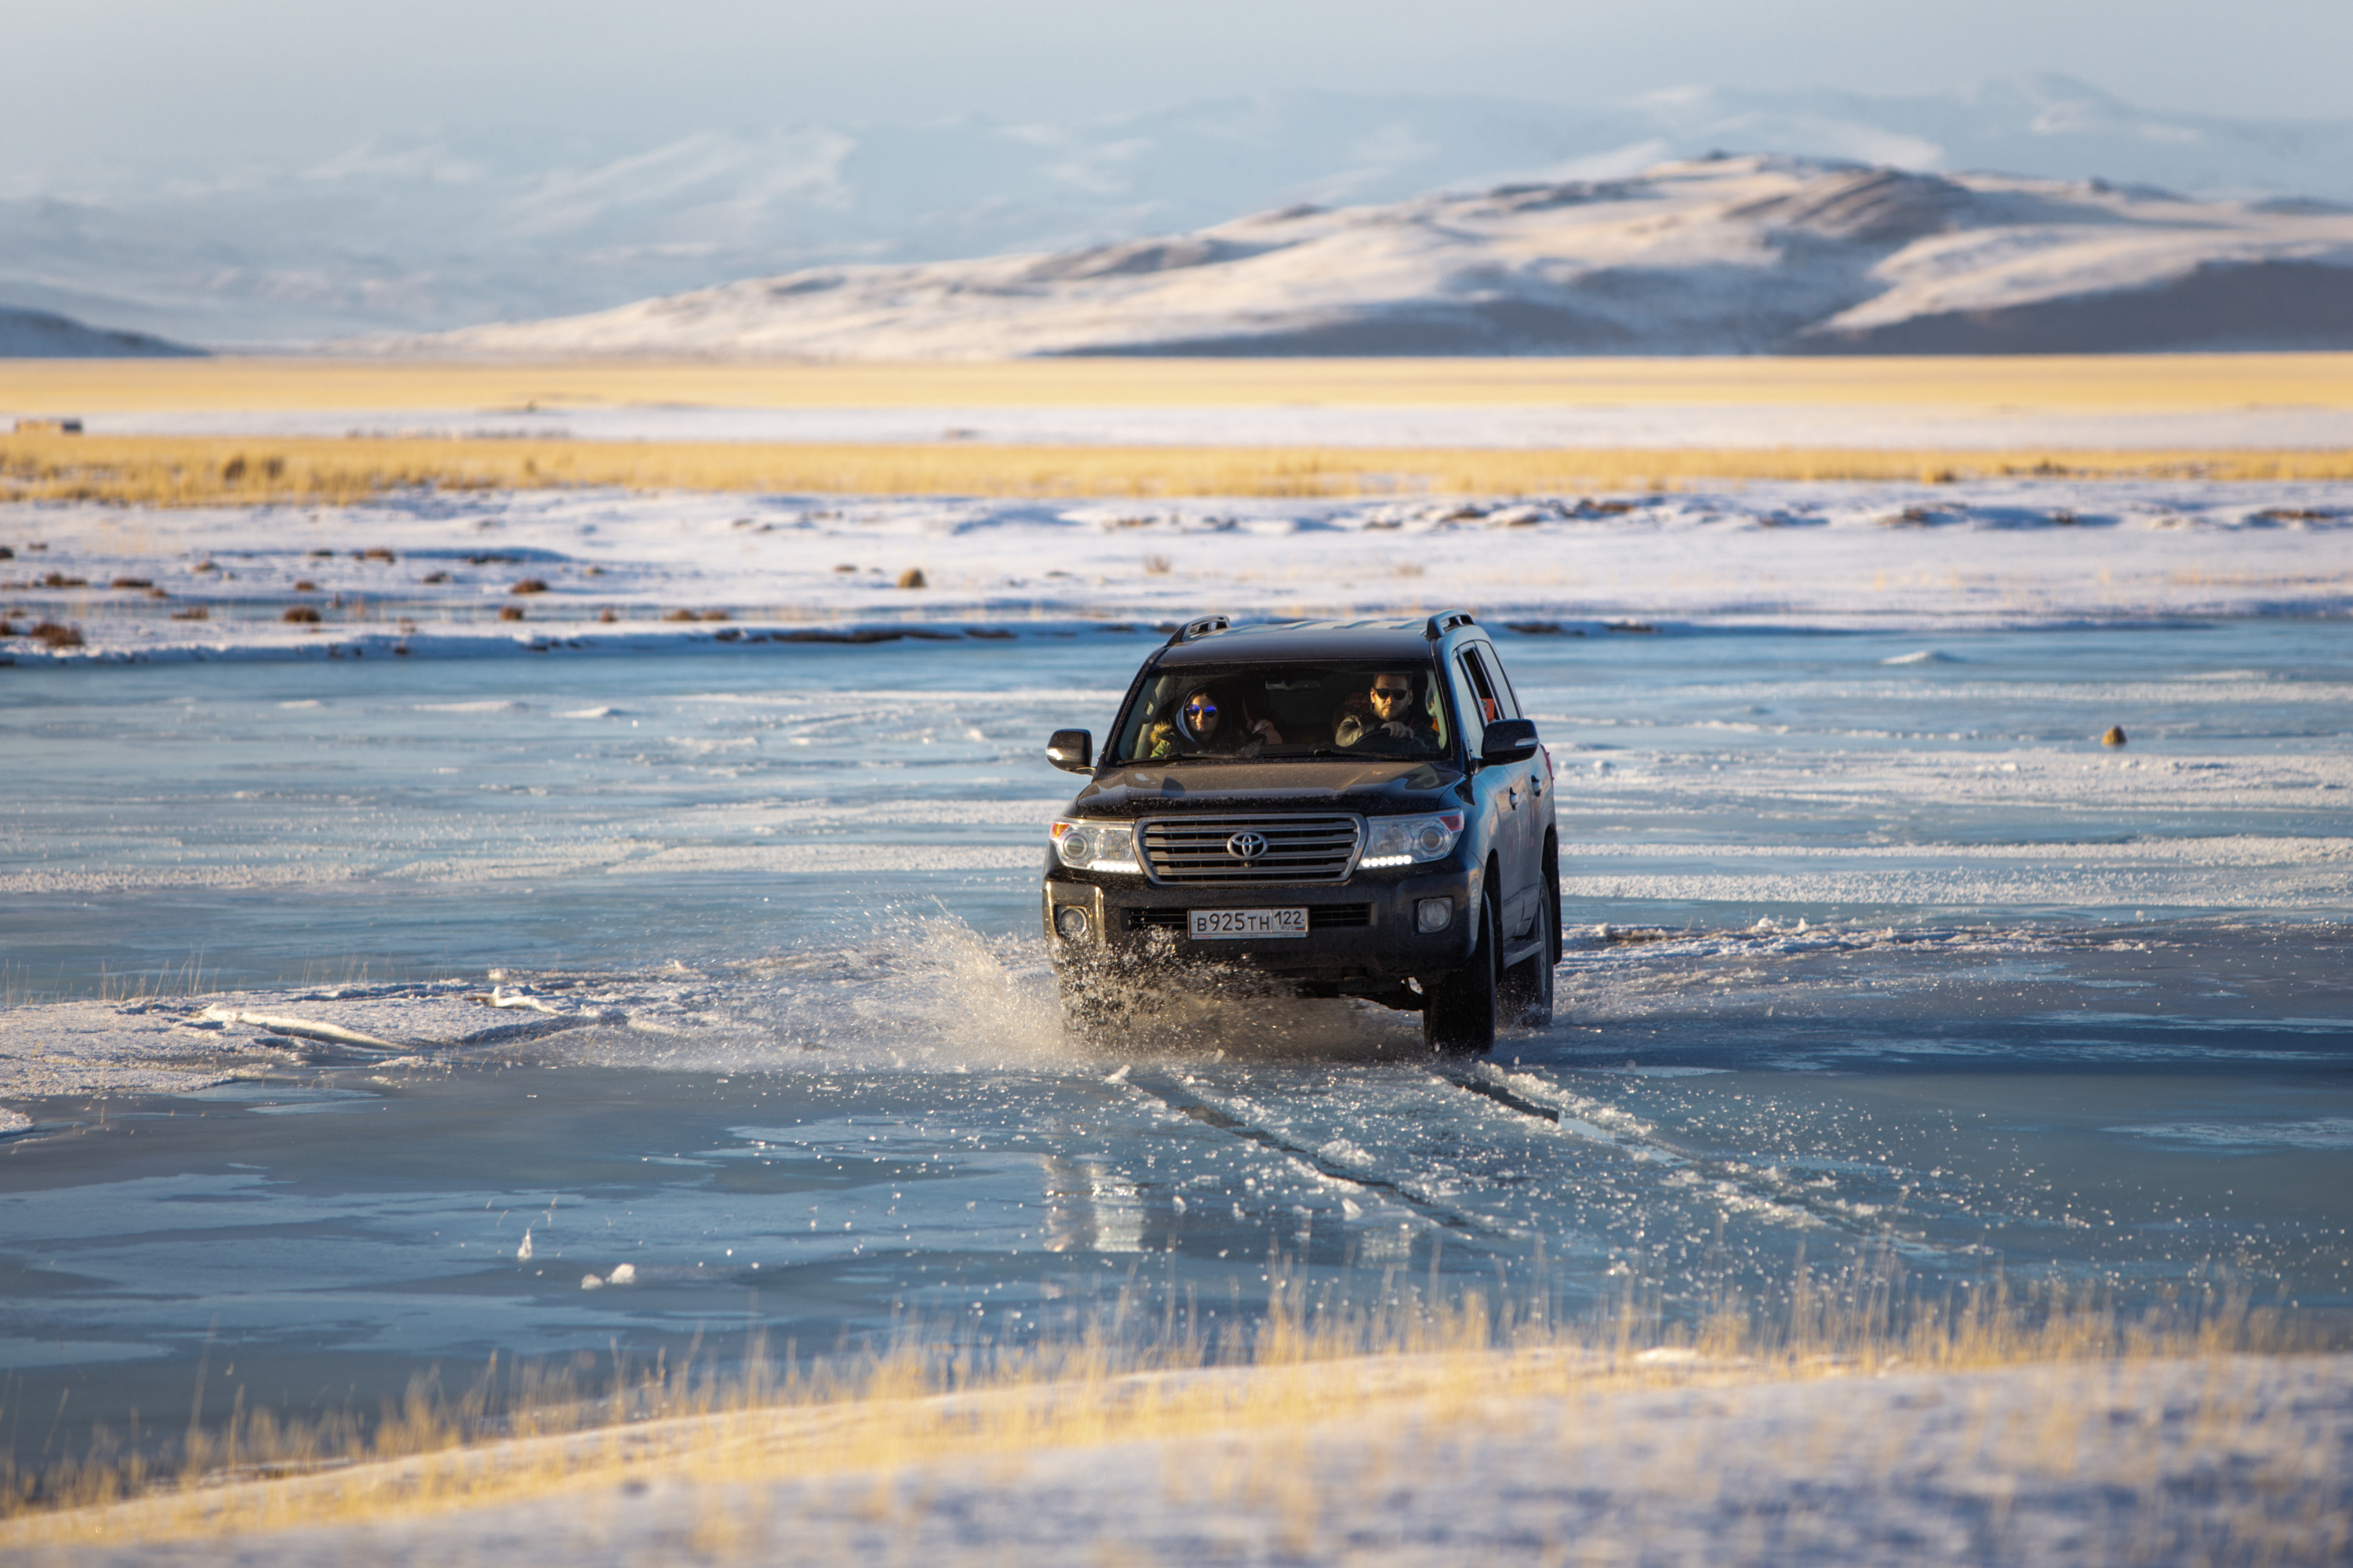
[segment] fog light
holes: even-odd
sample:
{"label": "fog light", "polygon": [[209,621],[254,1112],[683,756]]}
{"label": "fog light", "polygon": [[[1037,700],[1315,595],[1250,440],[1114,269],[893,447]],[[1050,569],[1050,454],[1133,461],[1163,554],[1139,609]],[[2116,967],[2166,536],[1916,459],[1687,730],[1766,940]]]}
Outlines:
{"label": "fog light", "polygon": [[1054,919],[1056,931],[1064,940],[1076,943],[1086,939],[1089,930],[1089,920],[1087,913],[1082,907],[1073,905],[1063,905],[1056,910]]}
{"label": "fog light", "polygon": [[1443,897],[1419,899],[1417,904],[1416,916],[1417,930],[1425,935],[1445,930],[1451,923],[1452,907],[1451,899]]}

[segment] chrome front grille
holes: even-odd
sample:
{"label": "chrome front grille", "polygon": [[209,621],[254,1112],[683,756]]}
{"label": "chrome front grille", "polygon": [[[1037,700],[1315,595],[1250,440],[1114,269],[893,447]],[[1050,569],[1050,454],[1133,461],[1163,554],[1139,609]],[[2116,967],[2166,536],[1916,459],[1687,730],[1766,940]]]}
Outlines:
{"label": "chrome front grille", "polygon": [[1176,818],[1150,820],[1139,825],[1145,871],[1156,884],[1226,885],[1345,882],[1354,866],[1362,837],[1362,821],[1354,815]]}

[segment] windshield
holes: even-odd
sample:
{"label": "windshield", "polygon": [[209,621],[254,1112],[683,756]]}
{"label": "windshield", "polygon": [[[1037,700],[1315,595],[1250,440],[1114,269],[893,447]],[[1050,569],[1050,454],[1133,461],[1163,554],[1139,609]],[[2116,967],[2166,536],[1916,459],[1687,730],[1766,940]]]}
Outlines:
{"label": "windshield", "polygon": [[1451,755],[1451,736],[1431,665],[1426,662],[1394,663],[1303,662],[1223,666],[1195,666],[1153,675],[1128,715],[1107,760],[1114,763],[1329,756],[1437,758]]}

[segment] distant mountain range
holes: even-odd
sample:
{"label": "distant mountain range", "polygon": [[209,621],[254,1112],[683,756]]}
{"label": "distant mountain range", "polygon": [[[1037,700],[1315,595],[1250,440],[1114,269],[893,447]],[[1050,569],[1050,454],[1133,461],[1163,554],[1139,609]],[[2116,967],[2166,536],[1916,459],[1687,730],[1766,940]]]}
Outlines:
{"label": "distant mountain range", "polygon": [[2153,190],[1984,175],[1946,176],[1768,155],[1729,155],[1660,165],[1624,179],[1510,184],[1480,193],[1334,209],[1305,204],[1186,233],[1049,253],[951,262],[817,268],[660,298],[602,313],[377,342],[382,351],[469,355],[712,354],[858,358],[996,357],[1039,355],[1340,355],[2098,352],[2167,349],[2353,347],[2353,212],[2301,202],[2196,202]]}
{"label": "distant mountain range", "polygon": [[321,165],[227,169],[154,165],[67,176],[0,167],[0,302],[212,345],[288,345],[364,333],[412,333],[586,313],[752,277],[854,263],[916,263],[981,255],[1058,253],[1223,225],[1237,215],[1299,204],[1377,206],[1437,193],[1623,179],[1658,164],[1725,151],[1847,160],[1915,173],[1969,171],[2155,185],[2208,197],[2306,196],[2353,203],[2353,122],[2258,122],[2145,111],[2063,78],[2041,78],[1949,94],[1895,97],[1704,89],[1650,93],[1616,104],[1567,105],[1476,98],[1301,93],[1219,101],[1079,124],[978,121],[708,132],[654,147],[598,145],[521,132],[475,132],[385,140]]}
{"label": "distant mountain range", "polygon": [[94,328],[57,314],[0,307],[0,357],[159,357],[201,355],[206,351],[138,333]]}

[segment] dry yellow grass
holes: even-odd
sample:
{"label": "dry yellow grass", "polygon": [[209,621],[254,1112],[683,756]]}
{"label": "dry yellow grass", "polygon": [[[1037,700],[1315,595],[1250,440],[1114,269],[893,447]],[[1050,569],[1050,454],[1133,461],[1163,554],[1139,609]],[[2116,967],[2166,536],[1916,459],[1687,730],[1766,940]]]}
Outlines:
{"label": "dry yellow grass", "polygon": [[[513,363],[230,357],[176,361],[0,361],[0,410],[26,415],[227,409],[508,409],[638,405],[785,408],[1087,406],[1900,406],[1959,411],[2178,412],[2266,407],[2353,408],[2353,355],[2289,355],[1841,359],[1058,360],[903,365],[646,360]],[[2353,452],[2284,450],[1572,450],[666,443],[530,440],[76,438],[31,432],[0,438],[0,496],[173,505],[290,500],[347,503],[402,486],[533,487],[557,485],[804,493],[1075,496],[1233,495],[1316,496],[1398,493],[1508,494],[1746,479],[1914,480],[2009,473],[2331,480],[2353,477]]]}
{"label": "dry yellow grass", "polygon": [[514,362],[337,358],[0,361],[0,414],[90,414],[152,410],[512,408],[644,404],[760,408],[1090,406],[1816,405],[1939,407],[1957,410],[2187,411],[2261,407],[2353,408],[2353,354],[2209,355],[1838,358],[1046,359],[1002,362],[890,364],[647,359]]}
{"label": "dry yellow grass", "polygon": [[161,506],[300,502],[344,504],[405,487],[463,489],[611,486],[642,490],[1058,497],[1322,496],[1401,493],[1507,495],[1673,487],[1683,482],[1753,480],[1947,481],[2012,473],[2086,478],[2200,477],[2224,480],[2353,480],[2353,451],[2212,450],[2164,451],[2057,450],[1970,452],[1862,449],[1555,450],[694,443],[369,439],[118,438],[24,434],[0,437],[0,500],[69,500]]}
{"label": "dry yellow grass", "polygon": [[1694,1330],[1658,1332],[1655,1304],[1629,1301],[1608,1319],[1564,1328],[1536,1310],[1494,1312],[1475,1294],[1441,1308],[1309,1311],[1299,1287],[1277,1268],[1269,1316],[1239,1358],[1214,1357],[1198,1338],[1169,1332],[1144,1346],[1120,1332],[1120,1313],[1073,1340],[1016,1349],[906,1339],[890,1351],[813,1375],[775,1373],[758,1361],[727,1379],[657,1367],[586,1402],[550,1383],[492,1420],[481,1389],[446,1404],[416,1390],[364,1439],[350,1422],[299,1430],[242,1414],[221,1433],[193,1435],[187,1468],[160,1478],[103,1456],[44,1478],[40,1500],[0,1499],[0,1549],[225,1537],[257,1531],[415,1517],[646,1479],[687,1479],[699,1486],[888,1470],[956,1457],[1269,1431],[1346,1420],[1368,1428],[1405,1412],[1438,1429],[1472,1417],[1490,1402],[1677,1387],[1724,1387],[1878,1373],[2133,1364],[2300,1348],[2284,1320],[2229,1301],[2202,1311],[2125,1321],[2086,1299],[2047,1298],[2024,1310],[1998,1287],[1958,1310],[1895,1298],[1883,1269],[1861,1266],[1819,1288],[1800,1267],[1789,1302],[1767,1332],[1746,1311],[1722,1309]]}

